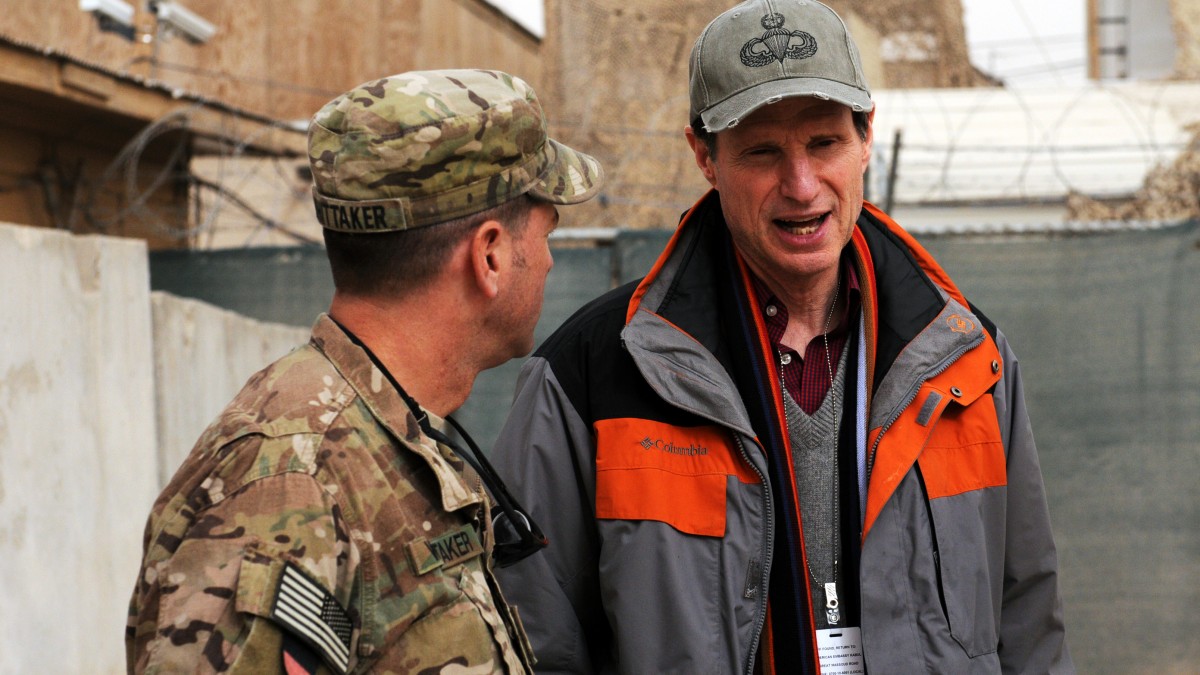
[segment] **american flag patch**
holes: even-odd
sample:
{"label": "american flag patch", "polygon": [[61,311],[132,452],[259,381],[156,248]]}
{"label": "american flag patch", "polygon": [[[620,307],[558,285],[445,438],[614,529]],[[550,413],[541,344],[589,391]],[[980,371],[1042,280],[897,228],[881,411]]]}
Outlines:
{"label": "american flag patch", "polygon": [[315,649],[336,672],[346,674],[349,664],[352,625],[347,613],[331,595],[289,561],[283,570],[271,616],[274,621]]}

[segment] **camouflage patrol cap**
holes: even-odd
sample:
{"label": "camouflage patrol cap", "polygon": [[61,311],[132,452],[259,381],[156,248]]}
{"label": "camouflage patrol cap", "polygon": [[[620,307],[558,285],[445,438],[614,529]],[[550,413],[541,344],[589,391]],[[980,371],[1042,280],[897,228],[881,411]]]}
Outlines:
{"label": "camouflage patrol cap", "polygon": [[523,80],[503,72],[483,70],[444,70],[409,72],[365,83],[327,103],[313,118],[309,130],[309,156],[314,182],[314,200],[319,221],[327,229],[349,232],[383,232],[421,227],[487,210],[526,193],[539,200],[555,204],[572,204],[588,200],[598,192],[604,175],[597,160],[548,138],[544,113],[533,89]]}

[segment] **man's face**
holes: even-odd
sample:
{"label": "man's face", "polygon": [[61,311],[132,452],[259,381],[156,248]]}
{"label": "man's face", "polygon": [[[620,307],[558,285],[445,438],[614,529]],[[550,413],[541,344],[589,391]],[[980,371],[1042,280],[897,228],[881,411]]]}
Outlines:
{"label": "man's face", "polygon": [[789,98],[759,109],[739,124],[718,134],[714,154],[688,130],[688,136],[697,162],[709,183],[719,191],[723,212],[734,242],[750,267],[776,294],[800,284],[807,285],[835,271],[841,250],[849,240],[863,202],[863,174],[869,162],[872,136],[869,130],[865,141],[855,130],[850,109],[838,103],[811,98]]}
{"label": "man's face", "polygon": [[542,310],[545,281],[553,265],[553,261],[548,242],[550,233],[558,226],[558,211],[553,205],[542,202],[535,202],[529,214],[529,220],[513,239],[512,278],[499,305],[498,320],[504,324],[503,333],[509,340],[510,354],[506,359],[527,355],[534,347],[534,330]]}

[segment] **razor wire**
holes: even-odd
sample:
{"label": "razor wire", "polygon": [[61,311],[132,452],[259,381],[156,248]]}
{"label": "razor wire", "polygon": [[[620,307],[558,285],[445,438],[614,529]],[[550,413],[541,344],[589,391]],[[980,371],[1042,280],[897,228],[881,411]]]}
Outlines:
{"label": "razor wire", "polygon": [[[1052,96],[1025,89],[925,90],[912,94],[901,90],[876,92],[880,104],[875,121],[869,190],[873,196],[886,193],[885,179],[892,162],[899,162],[896,203],[915,205],[1062,201],[1071,193],[1102,199],[1127,199],[1135,195],[1153,170],[1169,170],[1172,164],[1194,152],[1194,134],[1187,126],[1200,115],[1166,95],[1171,83],[1153,86],[1123,87],[1092,85]],[[653,227],[655,222],[671,224],[706,189],[681,132],[687,103],[666,99],[641,126],[629,124],[562,122],[557,129],[576,138],[604,140],[606,146],[584,146],[599,155],[609,177],[604,199],[611,208],[648,212],[640,223],[614,216],[612,220],[635,227]],[[899,157],[892,139],[896,129],[904,134]],[[660,120],[674,117],[676,131],[665,130]],[[981,128],[1000,123],[999,134],[980,133]],[[695,180],[664,181],[690,172]],[[1192,88],[1196,102],[1200,104],[1200,88]],[[1104,110],[1094,110],[1100,100]]]}
{"label": "razor wire", "polygon": [[[145,231],[198,248],[250,246],[267,233],[280,233],[284,243],[318,244],[317,238],[303,231],[312,219],[305,208],[309,203],[308,183],[297,177],[292,165],[296,160],[253,152],[254,144],[264,136],[289,127],[282,121],[261,125],[239,138],[235,132],[238,116],[223,115],[223,127],[211,141],[218,151],[199,158],[192,151],[197,134],[193,118],[206,105],[202,102],[172,111],[148,124],[133,136],[92,182],[76,190],[70,229],[84,229],[104,233],[119,225],[135,224]],[[157,194],[171,183],[188,194],[176,207],[164,202]],[[206,172],[201,170],[206,163],[214,165]],[[284,164],[293,169],[290,176]]]}
{"label": "razor wire", "polygon": [[[1200,84],[1165,81],[1133,84],[1094,81],[1075,88],[1030,85],[960,89],[878,89],[868,190],[877,202],[886,191],[888,168],[898,162],[895,200],[900,206],[1062,203],[1070,196],[1079,195],[1103,201],[1133,198],[1153,171],[1170,170],[1173,162],[1192,152],[1190,123],[1200,120]],[[558,87],[559,103],[549,107],[551,132],[600,158],[609,180],[599,200],[603,207],[590,209],[587,226],[638,228],[671,227],[707,188],[681,132],[688,121],[686,53],[710,9],[700,1],[680,2],[671,20],[653,6],[627,7],[620,12],[597,0],[565,0],[559,32],[588,47],[589,62],[562,61],[550,65],[546,79]],[[903,134],[898,157],[892,136],[897,129]]]}
{"label": "razor wire", "polygon": [[[1136,86],[1092,84],[1073,90],[1030,87],[953,89],[878,90],[873,151],[866,189],[876,202],[886,193],[889,168],[896,164],[895,202],[900,205],[1062,202],[1071,193],[1101,199],[1130,198],[1151,171],[1164,170],[1193,149],[1185,123],[1200,119],[1200,86],[1167,82]],[[588,45],[588,60],[549,60],[539,92],[547,105],[551,135],[600,158],[609,179],[597,201],[574,208],[566,226],[645,229],[670,227],[708,188],[681,133],[688,121],[687,56],[693,36],[712,13],[712,3],[694,0],[666,9],[649,5],[616,7],[596,0],[563,0],[557,30],[548,39]],[[276,128],[268,124],[239,139],[230,130],[216,155],[192,158],[185,168],[139,161],[151,141],[188,125],[186,113],[156,121],[129,143],[105,174],[109,194],[122,197],[117,205],[97,199],[82,211],[101,229],[122,217],[148,222],[156,231],[203,249],[310,240],[319,230],[313,225],[307,181],[295,176],[303,161],[255,157],[250,150],[259,136]],[[144,185],[164,186],[169,177],[188,185],[190,210],[187,214],[157,214]],[[897,129],[903,134],[898,155],[892,141]],[[1076,133],[1080,128],[1096,130],[1090,135]]]}

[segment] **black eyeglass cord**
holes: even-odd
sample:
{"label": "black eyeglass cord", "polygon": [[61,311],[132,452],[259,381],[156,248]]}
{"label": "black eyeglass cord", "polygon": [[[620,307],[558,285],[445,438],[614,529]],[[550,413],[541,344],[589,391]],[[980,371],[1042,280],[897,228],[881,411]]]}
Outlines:
{"label": "black eyeglass cord", "polygon": [[414,416],[422,431],[436,442],[446,445],[471,466],[480,477],[489,493],[502,511],[493,517],[493,533],[495,540],[492,558],[497,567],[507,567],[535,553],[548,545],[548,540],[529,514],[518,504],[474,440],[456,420],[447,415],[445,419],[467,444],[470,450],[465,451],[445,434],[431,426],[427,412],[407,392],[384,366],[370,348],[343,325],[333,320],[349,339],[362,349],[374,364],[388,379]]}

